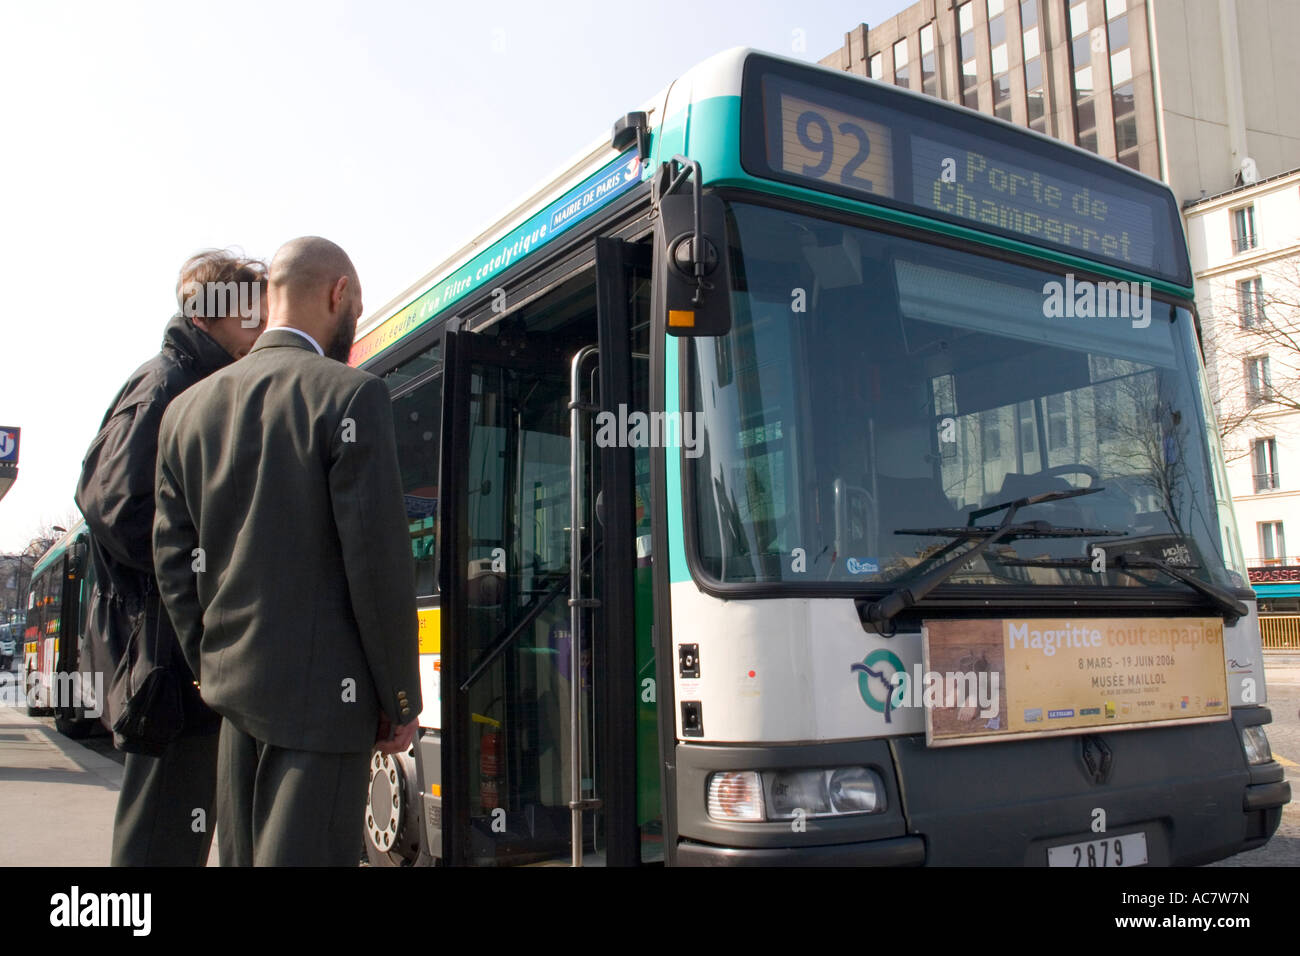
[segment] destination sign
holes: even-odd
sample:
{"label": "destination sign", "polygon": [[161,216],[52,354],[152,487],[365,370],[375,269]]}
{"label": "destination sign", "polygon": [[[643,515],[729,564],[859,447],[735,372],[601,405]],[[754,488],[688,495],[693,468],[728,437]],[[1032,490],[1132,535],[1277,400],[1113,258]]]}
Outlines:
{"label": "destination sign", "polygon": [[1121,261],[1148,271],[1154,266],[1156,247],[1152,205],[1124,198],[1097,185],[1050,175],[1008,160],[995,149],[954,148],[951,141],[942,142],[915,135],[911,139],[913,203],[925,209],[1067,248],[1082,255]]}
{"label": "destination sign", "polygon": [[1172,195],[1161,185],[1143,179],[1118,166],[971,113],[883,87],[754,56],[758,72],[747,70],[743,94],[742,163],[750,173],[898,208],[1126,268],[1184,285],[1190,284],[1181,225]]}
{"label": "destination sign", "polygon": [[781,160],[783,170],[800,175],[840,183],[856,189],[889,197],[893,196],[893,159],[889,129],[883,125],[788,94],[781,94],[782,137]]}

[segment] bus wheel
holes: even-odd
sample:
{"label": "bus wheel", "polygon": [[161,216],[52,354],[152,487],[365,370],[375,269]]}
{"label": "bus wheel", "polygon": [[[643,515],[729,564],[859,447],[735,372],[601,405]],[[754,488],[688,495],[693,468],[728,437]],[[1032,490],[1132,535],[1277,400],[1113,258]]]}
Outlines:
{"label": "bus wheel", "polygon": [[408,866],[416,863],[420,850],[420,801],[413,752],[387,756],[377,751],[372,754],[370,765],[370,783],[365,811],[365,848],[367,858],[371,866]]}
{"label": "bus wheel", "polygon": [[55,715],[55,730],[64,736],[74,739],[81,739],[91,735],[98,723],[96,720],[84,718],[73,718],[60,715]]}
{"label": "bus wheel", "polygon": [[25,674],[24,686],[26,690],[27,702],[26,712],[29,717],[44,717],[52,714],[52,709],[44,706],[36,706],[33,701],[44,701],[43,683],[39,674]]}

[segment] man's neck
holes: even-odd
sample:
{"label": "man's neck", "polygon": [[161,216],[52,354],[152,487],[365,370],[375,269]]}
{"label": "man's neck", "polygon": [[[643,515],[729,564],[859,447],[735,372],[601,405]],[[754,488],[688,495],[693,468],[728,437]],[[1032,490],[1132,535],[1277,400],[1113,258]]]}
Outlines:
{"label": "man's neck", "polygon": [[324,350],[316,336],[304,329],[287,323],[280,323],[268,327],[267,332],[278,329],[289,331],[305,338],[315,349],[319,354],[324,355]]}

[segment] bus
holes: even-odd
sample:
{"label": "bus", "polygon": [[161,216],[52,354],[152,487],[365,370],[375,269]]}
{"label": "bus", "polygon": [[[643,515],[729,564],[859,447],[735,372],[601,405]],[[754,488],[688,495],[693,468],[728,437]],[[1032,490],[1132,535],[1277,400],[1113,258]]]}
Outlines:
{"label": "bus", "polygon": [[350,360],[389,386],[418,586],[423,710],[411,753],[373,757],[364,836],[369,861],[382,865],[1188,865],[1219,859],[1267,842],[1291,793],[1267,742],[1267,700],[1254,595],[1248,586],[1205,376],[1188,256],[1176,200],[1164,184],[1022,128],[893,86],[753,50],[734,48],[692,68],[460,250],[359,326]]}
{"label": "bus", "polygon": [[35,562],[30,579],[23,642],[21,681],[29,716],[53,716],[56,730],[75,739],[91,735],[100,726],[101,703],[106,682],[104,671],[96,666],[86,640],[86,623],[94,572],[89,556],[89,532],[83,520],[78,520]]}

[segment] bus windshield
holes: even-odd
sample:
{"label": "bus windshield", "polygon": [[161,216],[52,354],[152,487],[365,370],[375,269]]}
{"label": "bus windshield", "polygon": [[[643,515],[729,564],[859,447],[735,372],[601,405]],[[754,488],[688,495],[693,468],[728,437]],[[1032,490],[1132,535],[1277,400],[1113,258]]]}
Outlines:
{"label": "bus windshield", "polygon": [[788,211],[734,202],[729,209],[734,327],[727,336],[690,342],[691,406],[704,433],[700,457],[687,459],[696,564],[705,577],[724,584],[890,585],[923,573],[945,547],[964,540],[960,528],[998,525],[1006,511],[975,512],[1046,492],[1086,488],[1089,493],[1019,508],[1015,523],[1040,522],[1041,535],[1027,532],[1002,539],[948,578],[949,585],[1140,587],[1187,590],[1186,585],[1150,567],[1138,576],[1115,565],[1119,554],[1157,560],[1216,585],[1243,586],[1238,545],[1189,309],[1152,299],[1149,287],[1036,268]]}

